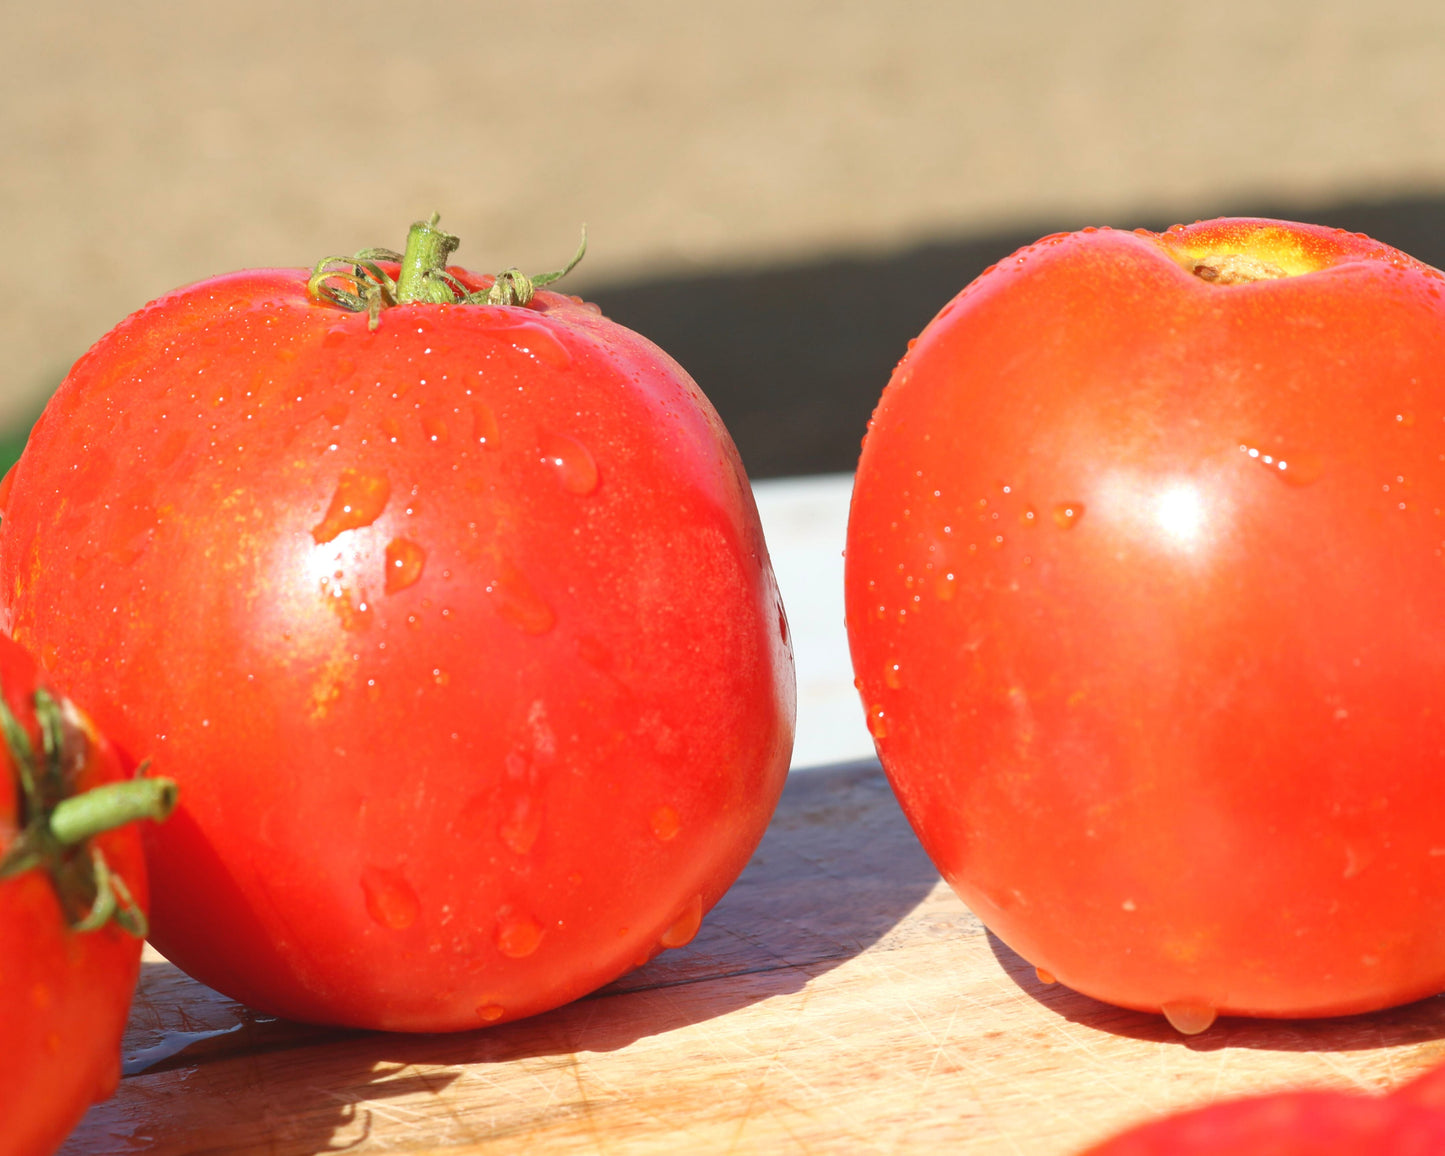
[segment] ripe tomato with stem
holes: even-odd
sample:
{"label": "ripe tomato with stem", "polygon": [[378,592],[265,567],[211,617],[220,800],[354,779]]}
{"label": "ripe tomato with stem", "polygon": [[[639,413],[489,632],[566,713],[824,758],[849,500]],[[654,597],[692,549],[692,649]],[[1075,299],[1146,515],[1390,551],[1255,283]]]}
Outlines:
{"label": "ripe tomato with stem", "polygon": [[176,291],[125,320],[79,361],[41,418],[10,482],[0,537],[0,591],[9,628],[36,649],[59,686],[85,696],[119,746],[182,783],[178,814],[150,837],[156,947],[192,975],[253,1007],[295,1019],[394,1030],[459,1031],[536,1013],[593,990],[666,948],[684,945],[751,856],[779,796],[792,745],[793,675],[786,625],[749,486],[731,440],[701,391],[671,358],[640,336],[513,270],[491,279],[446,264],[457,241],[431,221],[413,226],[404,254],[374,250],[301,268],[237,272]]}

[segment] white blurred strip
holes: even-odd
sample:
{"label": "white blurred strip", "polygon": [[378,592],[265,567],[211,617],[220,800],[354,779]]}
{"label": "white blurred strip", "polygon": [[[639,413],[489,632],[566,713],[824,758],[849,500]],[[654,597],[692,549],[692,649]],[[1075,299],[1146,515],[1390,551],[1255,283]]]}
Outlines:
{"label": "white blurred strip", "polygon": [[755,481],[753,489],[788,618],[797,668],[798,698],[797,732],[792,764],[794,770],[873,757],[874,749],[853,679],[844,622],[843,558],[852,475],[841,474]]}

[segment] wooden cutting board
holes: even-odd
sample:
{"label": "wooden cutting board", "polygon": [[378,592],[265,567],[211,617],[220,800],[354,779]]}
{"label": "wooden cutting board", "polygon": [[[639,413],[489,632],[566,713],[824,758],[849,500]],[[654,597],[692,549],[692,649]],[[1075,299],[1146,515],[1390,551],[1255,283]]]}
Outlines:
{"label": "wooden cutting board", "polygon": [[1064,1156],[1135,1121],[1227,1096],[1301,1085],[1385,1091],[1445,1056],[1445,996],[1375,1015],[1310,1022],[1222,1020],[1201,1037],[1180,1038],[1161,1018],[1112,1008],[1037,979],[1033,969],[990,935],[942,883],[910,833],[876,762],[794,774],[756,858],[691,943],[577,1003],[533,1019],[457,1036],[407,1036],[317,1029],[259,1016],[189,979],[156,955],[148,955],[124,1048],[127,1073],[114,1099],[93,1109],[62,1151],[70,1156],[141,1152],[171,1154],[450,1153],[905,1152],[938,1149],[984,1155]]}

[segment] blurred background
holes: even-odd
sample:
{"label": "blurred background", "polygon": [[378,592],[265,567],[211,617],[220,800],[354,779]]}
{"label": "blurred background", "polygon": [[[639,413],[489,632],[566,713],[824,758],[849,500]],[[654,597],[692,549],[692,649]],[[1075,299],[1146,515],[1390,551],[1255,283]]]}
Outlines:
{"label": "blurred background", "polygon": [[[402,244],[407,223],[434,210],[463,241],[457,262],[481,270],[558,268],[588,224],[590,254],[565,285],[668,349],[693,373],[729,425],[754,479],[808,476],[794,487],[758,487],[778,567],[832,584],[847,490],[866,418],[906,341],[981,268],[1043,233],[1090,224],[1153,227],[1220,214],[1288,216],[1361,230],[1445,266],[1445,5],[1424,0],[1214,0],[1207,4],[1157,4],[1134,0],[893,3],[736,0],[716,7],[635,0],[542,3],[253,0],[243,5],[147,0],[112,6],[56,0],[45,6],[3,0],[0,19],[0,247],[10,271],[0,305],[0,453],[15,454],[43,401],[81,351],[124,315],[171,287],[236,267],[310,264],[323,255]],[[805,607],[802,593],[788,604],[833,631],[815,664],[854,711],[833,603]],[[814,760],[853,750],[824,741]]]}

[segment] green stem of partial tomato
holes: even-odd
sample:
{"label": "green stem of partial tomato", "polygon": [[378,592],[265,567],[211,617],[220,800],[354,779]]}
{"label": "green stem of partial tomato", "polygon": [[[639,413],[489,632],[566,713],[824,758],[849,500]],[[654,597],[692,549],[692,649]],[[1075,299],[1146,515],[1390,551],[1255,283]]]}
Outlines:
{"label": "green stem of partial tomato", "polygon": [[401,264],[397,285],[397,299],[399,303],[421,302],[438,304],[451,303],[457,298],[455,292],[444,282],[429,275],[445,269],[449,258],[460,243],[458,238],[437,227],[438,216],[434,214],[430,221],[416,221],[410,228]]}
{"label": "green stem of partial tomato", "polygon": [[177,801],[177,787],[174,780],[143,777],[122,782],[108,784],[66,799],[55,806],[50,816],[50,832],[60,844],[74,846],[92,837],[139,819],[163,820],[171,813]]}

